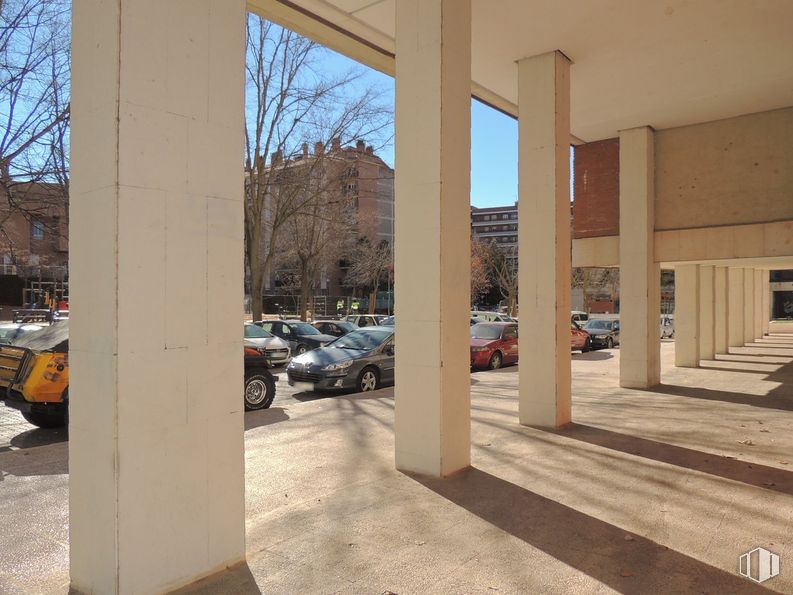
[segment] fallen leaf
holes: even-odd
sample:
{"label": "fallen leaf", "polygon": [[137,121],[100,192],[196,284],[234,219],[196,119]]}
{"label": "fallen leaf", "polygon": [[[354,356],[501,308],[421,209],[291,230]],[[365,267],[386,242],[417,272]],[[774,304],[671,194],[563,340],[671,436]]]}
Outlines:
{"label": "fallen leaf", "polygon": [[754,442],[750,439],[744,439],[746,440],[738,441],[739,444],[741,444],[749,446],[754,446]]}
{"label": "fallen leaf", "polygon": [[773,482],[764,482],[763,485],[771,487],[777,485]]}
{"label": "fallen leaf", "polygon": [[415,544],[419,546],[422,546],[426,544],[426,541],[415,541]]}
{"label": "fallen leaf", "polygon": [[769,433],[770,431],[770,430],[763,428],[759,430],[761,431],[759,432]]}
{"label": "fallen leaf", "polygon": [[619,574],[623,577],[632,577],[633,575],[633,573],[631,571],[627,570],[622,570]]}
{"label": "fallen leaf", "polygon": [[787,461],[779,461],[780,464],[784,465],[788,465],[790,463]]}
{"label": "fallen leaf", "polygon": [[634,541],[634,537],[626,534],[624,537],[624,540],[627,541]]}

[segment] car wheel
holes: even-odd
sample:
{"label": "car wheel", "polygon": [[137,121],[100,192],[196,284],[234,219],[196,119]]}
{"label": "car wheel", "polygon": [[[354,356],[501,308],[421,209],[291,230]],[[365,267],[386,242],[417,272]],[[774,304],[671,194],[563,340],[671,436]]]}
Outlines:
{"label": "car wheel", "polygon": [[668,336],[668,338],[672,339],[673,337],[674,339],[674,331],[672,331]]}
{"label": "car wheel", "polygon": [[379,383],[379,377],[377,371],[373,368],[365,368],[361,373],[358,378],[356,386],[358,392],[367,392],[377,390]]}
{"label": "car wheel", "polygon": [[29,412],[22,412],[22,415],[27,422],[40,428],[45,428],[45,429],[62,427],[66,425],[66,417],[65,413],[46,413],[38,411],[31,411]]}
{"label": "car wheel", "polygon": [[301,355],[307,352],[307,346],[302,344],[300,344],[296,347],[295,352],[297,355]]}
{"label": "car wheel", "polygon": [[501,367],[503,360],[502,355],[499,351],[495,351],[491,357],[488,366],[489,370],[495,370]]}
{"label": "car wheel", "polygon": [[592,349],[591,337],[587,337],[585,341],[582,349],[582,353],[590,352]]}
{"label": "car wheel", "polygon": [[255,368],[246,372],[245,376],[244,399],[245,410],[256,410],[269,408],[273,401],[275,396],[275,383],[273,377],[266,369],[260,368]]}
{"label": "car wheel", "polygon": [[614,343],[613,338],[609,337],[608,337],[606,343],[606,348],[611,349],[614,347]]}

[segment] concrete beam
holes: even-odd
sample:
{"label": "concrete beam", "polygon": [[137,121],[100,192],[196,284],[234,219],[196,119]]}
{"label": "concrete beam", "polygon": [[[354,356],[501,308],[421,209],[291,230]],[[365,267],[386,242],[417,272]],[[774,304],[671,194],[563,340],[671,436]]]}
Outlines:
{"label": "concrete beam", "polygon": [[660,267],[654,256],[653,226],[654,222],[654,138],[652,128],[643,127],[620,132],[620,279],[620,316],[621,320],[620,351],[620,386],[634,388],[647,388],[660,383]]}
{"label": "concrete beam", "polygon": [[698,265],[680,265],[675,268],[675,365],[679,367],[698,367],[700,359],[700,341],[699,337],[700,327],[699,319],[700,293],[700,271]]}
{"label": "concrete beam", "polygon": [[729,267],[727,271],[728,285],[728,343],[729,347],[739,347],[744,346],[744,269],[741,268]]}
{"label": "concrete beam", "polygon": [[470,465],[470,353],[469,349],[470,273],[470,94],[471,20],[470,0],[405,0],[397,3],[396,161],[400,164],[396,171],[395,229],[396,315],[400,322],[400,342],[396,356],[395,420],[397,469],[437,476],[446,476]]}
{"label": "concrete beam", "polygon": [[571,421],[570,294],[571,260],[569,162],[570,62],[560,51],[523,59],[518,62],[519,130],[519,230],[520,352],[519,417],[522,424],[560,428]]}
{"label": "concrete beam", "polygon": [[245,43],[245,1],[192,0],[190,4],[165,2],[74,2],[73,7],[70,232],[71,315],[70,326],[70,592],[81,593],[164,593],[245,559],[242,312],[243,288],[243,174],[242,167]]}

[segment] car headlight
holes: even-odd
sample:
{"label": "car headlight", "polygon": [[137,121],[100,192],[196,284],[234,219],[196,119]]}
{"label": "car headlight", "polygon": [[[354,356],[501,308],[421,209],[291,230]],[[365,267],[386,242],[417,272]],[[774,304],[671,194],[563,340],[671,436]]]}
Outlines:
{"label": "car headlight", "polygon": [[474,352],[482,352],[489,351],[489,348],[484,346],[481,346],[477,347],[471,347],[471,351]]}
{"label": "car headlight", "polygon": [[345,370],[352,366],[354,360],[347,360],[331,364],[330,364],[322,368],[323,371],[334,371]]}

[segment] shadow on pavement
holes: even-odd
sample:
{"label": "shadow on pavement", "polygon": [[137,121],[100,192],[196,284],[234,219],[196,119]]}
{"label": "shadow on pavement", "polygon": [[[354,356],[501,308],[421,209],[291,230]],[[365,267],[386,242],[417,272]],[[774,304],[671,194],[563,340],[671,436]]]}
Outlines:
{"label": "shadow on pavement", "polygon": [[434,492],[502,530],[621,593],[771,593],[771,591],[740,577],[714,567],[636,534],[631,534],[616,526],[532,492],[522,487],[475,468],[446,479],[422,477],[413,478]]}
{"label": "shadow on pavement", "polygon": [[17,449],[25,449],[68,441],[68,430],[65,428],[45,429],[34,428],[21,433],[12,438],[10,441],[11,446]]}
{"label": "shadow on pavement", "polygon": [[254,428],[270,425],[291,419],[284,409],[280,407],[270,407],[272,408],[262,410],[245,412],[244,417],[244,428],[246,431]]}
{"label": "shadow on pavement", "polygon": [[242,562],[190,585],[171,592],[171,595],[214,595],[218,593],[232,593],[240,595],[258,595],[262,593],[247,563]]}
{"label": "shadow on pavement", "polygon": [[576,359],[580,360],[593,361],[599,361],[611,359],[615,356],[609,351],[601,351],[592,351],[585,353],[574,353],[573,355]]}
{"label": "shadow on pavement", "polygon": [[751,463],[728,457],[619,433],[604,429],[576,423],[572,423],[563,429],[557,430],[544,430],[554,434],[602,447],[697,471],[770,490],[793,495],[793,472],[756,463]]}

